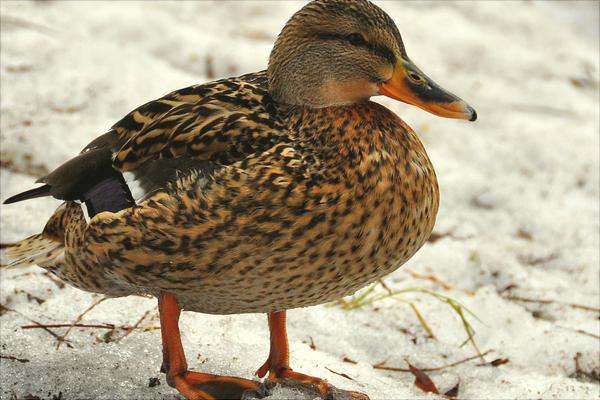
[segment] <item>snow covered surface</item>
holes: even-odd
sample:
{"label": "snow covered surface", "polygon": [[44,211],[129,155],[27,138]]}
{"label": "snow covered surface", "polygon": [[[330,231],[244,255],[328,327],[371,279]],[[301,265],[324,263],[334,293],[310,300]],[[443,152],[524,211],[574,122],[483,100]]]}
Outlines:
{"label": "snow covered surface", "polygon": [[[475,340],[488,361],[506,358],[508,363],[492,367],[475,360],[429,374],[442,393],[460,382],[458,398],[525,398],[600,399],[599,284],[599,169],[598,2],[568,2],[554,5],[541,2],[386,2],[379,3],[397,22],[411,58],[442,85],[462,97],[477,109],[480,119],[475,123],[440,119],[391,100],[377,99],[398,113],[419,132],[439,175],[442,201],[433,240],[403,267],[385,280],[390,289],[423,288],[457,299],[481,319],[468,317],[476,331]],[[1,2],[1,199],[30,187],[35,177],[62,163],[132,108],[179,87],[265,68],[271,45],[286,20],[302,2],[218,2],[66,3],[54,2]],[[149,310],[137,329],[121,340],[126,331],[97,328],[75,328],[57,351],[55,338],[42,329],[22,329],[23,324],[68,324],[100,297],[54,283],[39,267],[2,272],[0,302],[0,398],[178,399],[160,372],[161,350],[155,300],[137,297],[105,300],[83,317],[81,323],[132,326]],[[447,305],[423,293],[408,293],[398,298],[414,301],[436,337],[431,339],[407,304],[389,299],[351,311],[326,305],[289,312],[289,335],[294,369],[325,378],[338,387],[366,392],[374,399],[437,398],[416,388],[411,374],[372,368],[374,364],[406,368],[405,359],[420,368],[442,366],[476,354],[470,344],[460,347],[466,336],[459,318]],[[191,370],[250,377],[268,355],[268,335],[265,315],[215,316],[183,313],[180,327]],[[10,242],[38,232],[58,203],[47,198],[1,208],[1,242]],[[278,387],[272,398],[306,398],[301,393]],[[434,275],[451,289],[407,273]],[[159,378],[161,383],[150,388],[149,379]],[[65,327],[51,330],[63,335]]]}

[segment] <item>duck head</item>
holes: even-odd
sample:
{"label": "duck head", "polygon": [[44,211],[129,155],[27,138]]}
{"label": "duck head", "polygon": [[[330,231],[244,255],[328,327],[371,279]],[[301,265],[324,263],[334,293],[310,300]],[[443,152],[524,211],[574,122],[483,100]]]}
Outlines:
{"label": "duck head", "polygon": [[376,95],[384,95],[421,108],[438,116],[475,121],[477,115],[474,109],[458,97],[445,90],[424,74],[410,59],[405,50],[400,33],[392,19],[381,9],[367,0],[316,0],[309,3],[291,17],[280,34],[271,53],[267,72],[271,95],[282,104],[307,106],[316,108],[360,102]]}

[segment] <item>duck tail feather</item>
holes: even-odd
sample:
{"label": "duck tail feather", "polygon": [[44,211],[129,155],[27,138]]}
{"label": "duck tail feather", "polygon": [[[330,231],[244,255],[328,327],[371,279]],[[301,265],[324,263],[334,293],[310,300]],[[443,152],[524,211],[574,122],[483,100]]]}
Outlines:
{"label": "duck tail feather", "polygon": [[2,256],[2,263],[0,263],[0,268],[20,268],[32,265],[37,265],[50,262],[60,256],[64,251],[64,244],[46,237],[41,233],[31,236],[18,242],[10,244],[1,244],[0,249]]}
{"label": "duck tail feather", "polygon": [[51,189],[50,185],[46,184],[45,185],[32,189],[23,192],[16,195],[10,197],[3,202],[3,204],[10,204],[18,202],[25,200],[39,197],[43,197],[51,195]]}

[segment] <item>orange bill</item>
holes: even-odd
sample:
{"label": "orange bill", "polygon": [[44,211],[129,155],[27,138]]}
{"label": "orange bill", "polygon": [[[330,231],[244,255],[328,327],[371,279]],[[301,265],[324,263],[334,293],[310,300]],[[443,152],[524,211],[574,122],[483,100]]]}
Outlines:
{"label": "orange bill", "polygon": [[474,122],[477,118],[477,112],[465,102],[451,93],[443,89],[421,71],[409,60],[399,60],[390,79],[384,82],[379,85],[379,93],[389,97],[421,108],[433,114],[440,116],[449,118],[464,119]]}

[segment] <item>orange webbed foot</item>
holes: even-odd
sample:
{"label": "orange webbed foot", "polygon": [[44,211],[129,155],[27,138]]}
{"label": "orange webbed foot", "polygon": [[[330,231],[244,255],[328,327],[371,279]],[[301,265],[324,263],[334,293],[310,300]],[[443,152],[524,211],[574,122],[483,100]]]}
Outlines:
{"label": "orange webbed foot", "polygon": [[273,386],[274,383],[282,383],[284,386],[312,391],[323,399],[332,400],[369,400],[367,395],[359,392],[342,390],[335,387],[320,378],[314,377],[294,371],[289,367],[289,350],[286,329],[286,316],[284,311],[281,312],[273,312],[269,314],[269,325],[271,336],[271,347],[268,359],[256,372],[256,375],[262,378],[268,374],[267,386]]}
{"label": "orange webbed foot", "polygon": [[177,376],[167,376],[167,381],[169,385],[175,388],[189,400],[237,399],[241,399],[246,391],[251,390],[259,391],[260,385],[258,382],[241,378],[208,374],[189,371],[187,371],[182,374]]}

